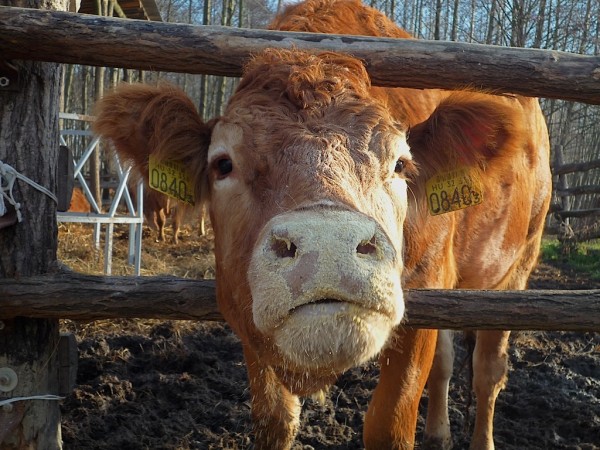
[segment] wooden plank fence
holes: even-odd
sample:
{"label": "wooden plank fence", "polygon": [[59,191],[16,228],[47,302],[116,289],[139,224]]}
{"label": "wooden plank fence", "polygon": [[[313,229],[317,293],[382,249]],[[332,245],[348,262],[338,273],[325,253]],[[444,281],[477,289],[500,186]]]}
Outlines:
{"label": "wooden plank fence", "polygon": [[[207,27],[128,20],[0,6],[0,78],[9,85],[1,87],[18,92],[21,87],[12,84],[21,69],[27,71],[27,89],[36,89],[37,78],[46,81],[41,75],[30,76],[31,64],[7,60],[29,60],[237,76],[249,55],[267,47],[280,47],[348,52],[364,60],[375,85],[454,89],[469,86],[495,91],[564,99],[600,104],[600,57],[578,55],[548,50],[507,48],[450,42],[403,40]],[[120,317],[142,317],[221,320],[216,307],[213,282],[166,278],[138,278],[95,277],[69,273],[40,276],[22,276],[10,272],[0,283],[0,337],[8,355],[21,361],[19,376],[46,371],[51,379],[45,386],[51,391],[58,376],[51,370],[55,353],[42,354],[34,345],[46,344],[52,351],[58,317],[87,320]],[[600,330],[600,291],[442,291],[416,290],[407,292],[408,315],[406,326],[448,328]],[[48,435],[47,440],[57,442],[58,406],[45,403],[36,410],[35,419],[22,424],[22,401],[9,414],[9,419],[20,427],[9,430],[13,436],[22,436],[24,430],[35,436]],[[55,105],[47,105],[47,111],[34,111],[39,124],[51,124]],[[37,385],[26,379],[12,395],[31,393]],[[48,424],[41,432],[35,424]],[[9,76],[2,78],[3,69]]]}
{"label": "wooden plank fence", "polygon": [[[554,149],[554,160],[552,171],[555,178],[554,185],[554,190],[557,202],[551,205],[550,211],[556,220],[555,224],[546,230],[551,233],[556,234],[563,243],[570,245],[576,242],[583,242],[600,238],[600,221],[594,218],[600,217],[600,208],[573,209],[573,196],[600,194],[600,185],[569,186],[566,175],[578,172],[585,172],[600,168],[600,160],[592,160],[587,162],[563,163],[563,149],[561,145],[557,145]],[[577,227],[570,219],[582,219],[584,218],[592,218]],[[596,203],[600,205],[600,197],[597,197]]]}
{"label": "wooden plank fence", "polygon": [[501,93],[508,92],[532,96],[559,98],[600,105],[600,56],[589,56],[551,50],[516,48],[452,42],[287,32],[151,22],[0,6],[0,53],[6,59],[23,59],[138,69],[233,76],[238,76],[249,55],[270,47],[346,52],[364,60],[374,85],[431,88],[459,89],[469,86]]}
{"label": "wooden plank fence", "polygon": [[[449,42],[375,38],[199,26],[118,19],[61,12],[9,7],[0,7],[0,50],[4,57],[133,68],[237,76],[249,55],[267,47],[294,47],[302,49],[344,51],[364,59],[375,85],[428,88],[455,88],[467,85],[522,94],[562,98],[600,104],[600,58],[547,50],[497,47]],[[90,277],[73,274],[41,278],[0,281],[1,319],[17,316],[78,318],[86,320],[119,317],[142,317],[190,319],[220,319],[210,283],[180,279],[167,281],[161,278],[134,282],[134,290],[125,279]],[[467,291],[411,291],[408,295],[411,314],[406,324],[420,327],[587,330],[600,329],[596,290],[569,295],[561,291],[540,293]],[[452,314],[442,311],[431,299],[443,299],[444,309],[463,298],[465,305],[452,305]],[[555,175],[581,169],[579,163],[556,167]],[[552,311],[553,321],[535,319],[544,316],[543,311]],[[170,297],[161,295],[163,282],[169,289]],[[160,302],[147,299],[150,293],[160,298]],[[468,313],[470,301],[477,307]],[[146,296],[136,295],[144,287]]]}
{"label": "wooden plank fence", "polygon": [[[600,58],[548,50],[513,48],[446,42],[313,34],[149,22],[0,6],[0,50],[4,57],[145,69],[237,76],[250,54],[268,47],[294,47],[302,49],[344,51],[363,59],[375,85],[428,88],[456,88],[468,85],[523,94],[562,98],[600,104]],[[152,286],[145,292],[162,298],[157,302],[136,296],[127,281],[112,279],[106,285],[102,279],[71,274],[47,278],[43,283],[40,279],[3,280],[0,289],[3,307],[0,311],[0,318],[17,316],[78,318],[87,320],[112,317],[219,318],[213,293],[206,294],[207,286],[184,279],[167,282],[172,290],[177,285],[177,296],[160,297],[162,279],[134,282],[136,287]],[[562,292],[535,294],[518,292],[450,291],[411,291],[408,296],[411,314],[406,324],[419,327],[583,330],[600,329],[595,290],[571,296]],[[30,304],[41,283],[51,285],[54,295]],[[452,306],[452,315],[442,310],[459,299],[464,299],[465,314],[457,314],[462,306]],[[543,311],[552,311],[553,321],[535,319],[544,316]],[[443,298],[443,308],[435,308],[433,299]],[[190,312],[189,302],[194,302],[201,312]],[[575,166],[559,168],[557,173],[579,169]],[[581,310],[580,319],[565,318],[578,316],[571,309]],[[102,295],[92,289],[103,284]],[[469,302],[476,306],[471,315]],[[89,300],[92,294],[99,304]],[[590,298],[588,305],[580,298]],[[192,293],[190,300],[181,300]],[[27,291],[32,284],[38,287]]]}
{"label": "wooden plank fence", "polygon": [[[173,277],[106,277],[85,275],[74,273],[64,273],[51,276],[31,277],[18,280],[0,279],[0,320],[22,316],[42,318],[62,318],[85,321],[103,319],[128,318],[144,318],[224,321],[216,305],[214,281],[184,279]],[[418,289],[405,292],[407,315],[405,326],[424,328],[470,329],[555,330],[588,331],[600,330],[600,290],[562,291],[538,290],[521,291],[431,290]]]}

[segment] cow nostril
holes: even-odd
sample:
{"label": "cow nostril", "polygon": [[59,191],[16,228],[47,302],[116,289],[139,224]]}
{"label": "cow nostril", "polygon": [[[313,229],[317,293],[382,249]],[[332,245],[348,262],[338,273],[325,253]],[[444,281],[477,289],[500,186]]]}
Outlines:
{"label": "cow nostril", "polygon": [[375,255],[377,252],[377,248],[375,236],[374,236],[368,241],[363,241],[357,246],[356,250],[358,254],[367,255]]}
{"label": "cow nostril", "polygon": [[271,248],[278,258],[294,258],[296,255],[297,248],[295,244],[287,239],[279,238],[274,238],[272,243]]}

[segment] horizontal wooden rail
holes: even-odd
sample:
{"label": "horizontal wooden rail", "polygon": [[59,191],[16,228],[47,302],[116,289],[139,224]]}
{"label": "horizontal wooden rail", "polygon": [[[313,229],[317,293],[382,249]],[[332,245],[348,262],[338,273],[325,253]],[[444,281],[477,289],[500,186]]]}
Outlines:
{"label": "horizontal wooden rail", "polygon": [[596,194],[600,193],[600,185],[583,185],[579,186],[576,186],[568,188],[560,189],[561,188],[555,189],[556,195],[560,197],[567,196],[573,196],[589,194]]}
{"label": "horizontal wooden rail", "polygon": [[[78,320],[125,318],[185,319],[194,320],[223,320],[216,306],[214,282],[166,277],[104,277],[69,273],[60,275],[14,279],[0,279],[0,319],[8,319],[20,316],[39,318],[60,318]],[[572,291],[551,291],[541,290],[519,291],[431,290],[411,290],[406,292],[407,314],[406,326],[425,328],[600,331],[600,290]]]}
{"label": "horizontal wooden rail", "polygon": [[451,42],[283,32],[152,22],[10,7],[0,7],[0,58],[32,60],[177,72],[238,76],[249,55],[270,47],[346,52],[364,60],[374,85],[455,89],[467,86],[486,89],[501,93],[507,92],[532,96],[559,98],[600,105],[600,57],[582,55],[550,50],[514,48]]}
{"label": "horizontal wooden rail", "polygon": [[[572,163],[564,164],[559,166],[553,167],[552,171],[554,175],[562,175],[570,173],[577,172],[586,171],[600,168],[600,160],[592,160],[594,161]],[[597,82],[600,83],[600,76]],[[600,67],[598,71],[600,75]]]}
{"label": "horizontal wooden rail", "polygon": [[567,218],[578,218],[591,217],[600,216],[600,207],[595,209],[579,210],[563,210],[553,211],[553,215],[559,216],[564,219]]}

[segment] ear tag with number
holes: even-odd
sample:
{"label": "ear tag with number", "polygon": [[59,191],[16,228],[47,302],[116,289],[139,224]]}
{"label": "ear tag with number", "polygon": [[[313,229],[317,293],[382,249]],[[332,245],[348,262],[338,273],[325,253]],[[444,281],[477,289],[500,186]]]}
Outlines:
{"label": "ear tag with number", "polygon": [[429,211],[431,215],[437,215],[452,212],[472,206],[480,205],[483,201],[483,184],[480,179],[478,172],[469,167],[463,166],[450,171],[436,174],[426,182],[426,191]]}
{"label": "ear tag with number", "polygon": [[172,161],[157,161],[153,155],[149,156],[149,186],[153,189],[177,200],[193,205],[195,204],[194,191],[194,187],[192,183],[192,179],[184,164]]}

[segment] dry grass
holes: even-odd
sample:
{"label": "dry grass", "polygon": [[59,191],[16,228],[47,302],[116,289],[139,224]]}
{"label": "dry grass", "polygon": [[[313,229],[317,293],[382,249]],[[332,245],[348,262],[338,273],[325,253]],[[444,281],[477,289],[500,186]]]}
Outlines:
{"label": "dry grass", "polygon": [[[170,275],[184,278],[205,279],[214,279],[215,271],[212,228],[207,225],[207,235],[199,236],[197,223],[190,223],[181,228],[178,245],[173,244],[171,227],[167,228],[167,242],[156,241],[157,232],[144,225],[141,264],[141,276]],[[104,275],[104,246],[105,232],[103,228],[99,250],[94,247],[93,226],[86,224],[60,224],[59,231],[58,259],[73,270],[82,273],[96,275]],[[151,330],[163,321],[159,320],[121,319],[117,320],[101,320],[87,323],[61,320],[61,330],[75,333],[80,341],[97,336],[108,336],[120,334],[129,334],[148,335]],[[134,276],[134,267],[128,264],[129,226],[116,224],[113,239],[112,275]],[[174,329],[187,330],[196,326],[195,322],[177,321]]]}
{"label": "dry grass", "polygon": [[[179,236],[179,242],[176,246],[172,240],[172,234],[167,236],[167,241],[161,242],[156,240],[156,232],[144,226],[143,235],[141,276],[164,275],[172,275],[185,278],[206,279],[214,278],[215,268],[213,250],[213,237],[212,230],[209,226],[205,236],[199,236],[197,224],[193,223],[183,227]],[[93,237],[93,226],[85,224],[61,224],[59,231],[59,238],[58,259],[75,271],[88,274],[102,275],[104,271],[104,264],[105,230],[101,232],[100,249],[95,248]],[[116,225],[113,240],[112,275],[134,275],[134,268],[127,261],[129,238],[129,227],[125,225]]]}

